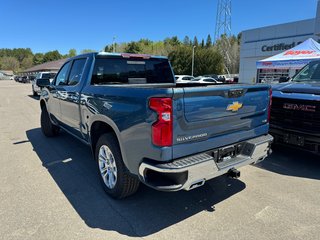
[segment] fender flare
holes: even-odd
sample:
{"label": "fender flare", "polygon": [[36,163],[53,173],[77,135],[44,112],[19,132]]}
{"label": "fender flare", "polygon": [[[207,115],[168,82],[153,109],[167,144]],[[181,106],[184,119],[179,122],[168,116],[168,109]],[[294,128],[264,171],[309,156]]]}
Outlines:
{"label": "fender flare", "polygon": [[[89,130],[89,139],[91,147],[91,148],[93,147],[91,141],[91,131],[92,125],[96,122],[102,122],[110,126],[117,138],[119,145],[123,161],[126,167],[129,165],[127,165],[127,161],[128,161],[124,150],[124,146],[122,144],[120,131],[117,126],[114,122],[113,120],[106,116],[101,114],[95,114],[90,118],[88,122]],[[94,154],[94,149],[92,149],[93,151]]]}

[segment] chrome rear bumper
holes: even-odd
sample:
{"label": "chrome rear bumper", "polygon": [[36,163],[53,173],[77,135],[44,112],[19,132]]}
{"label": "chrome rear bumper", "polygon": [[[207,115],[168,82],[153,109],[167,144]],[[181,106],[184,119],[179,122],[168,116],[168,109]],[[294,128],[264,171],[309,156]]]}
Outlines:
{"label": "chrome rear bumper", "polygon": [[142,162],[139,168],[139,177],[142,182],[149,186],[158,190],[167,191],[190,190],[203,185],[206,181],[224,174],[228,173],[230,169],[234,169],[251,164],[255,164],[264,160],[269,154],[271,150],[270,148],[273,138],[271,135],[265,135],[244,142],[240,152],[235,156],[228,158],[228,157],[221,162],[217,163],[215,153],[219,151],[219,149],[215,149],[199,154],[172,161],[174,162],[166,163]]}

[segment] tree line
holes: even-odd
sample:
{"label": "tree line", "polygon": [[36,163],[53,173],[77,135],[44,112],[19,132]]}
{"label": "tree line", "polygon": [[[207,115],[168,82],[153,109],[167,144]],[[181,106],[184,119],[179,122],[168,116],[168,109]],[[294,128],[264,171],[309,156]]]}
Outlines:
{"label": "tree line", "polygon": [[[74,49],[69,50],[68,54],[62,55],[58,50],[50,51],[43,53],[36,53],[34,54],[30,48],[16,48],[10,49],[6,48],[2,48],[0,51],[0,70],[12,70],[16,73],[32,67],[33,66],[48,62],[72,57],[77,55],[77,51]],[[93,52],[96,50],[88,49],[84,49],[80,53]]]}
{"label": "tree line", "polygon": [[[107,45],[104,50],[107,52],[112,52],[115,50],[116,52],[139,53],[168,56],[174,70],[175,74],[186,75],[191,75],[192,69],[192,65],[193,47],[194,49],[194,75],[196,76],[208,74],[226,74],[228,69],[229,73],[239,73],[240,49],[240,45],[241,35],[236,36],[232,36],[229,38],[223,36],[214,43],[209,33],[206,39],[202,39],[199,41],[197,37],[191,38],[187,36],[182,40],[181,40],[176,36],[162,40],[164,41],[152,41],[148,39],[142,39],[138,41],[132,41],[128,43],[114,44]],[[228,42],[229,46],[225,46],[225,42]],[[228,59],[224,57],[228,54]]]}
{"label": "tree line", "polygon": [[[126,43],[117,43],[106,45],[104,50],[107,52],[114,52],[141,53],[146,54],[168,56],[174,70],[175,74],[182,74],[190,75],[192,71],[192,58],[194,49],[194,76],[209,74],[224,74],[228,72],[235,73],[239,73],[239,57],[240,41],[241,35],[228,37],[223,36],[214,43],[210,35],[205,39],[198,40],[198,37],[191,38],[187,36],[181,40],[176,36],[159,41],[152,41],[148,39],[141,39],[138,41],[133,41]],[[77,55],[77,51],[71,48],[67,54],[63,55],[57,50],[51,51],[44,53],[33,53],[30,48],[24,48],[4,49],[0,49],[0,69],[5,70],[11,70],[18,72],[39,64],[56,60],[72,57]],[[84,49],[80,53],[93,52],[96,50]]]}

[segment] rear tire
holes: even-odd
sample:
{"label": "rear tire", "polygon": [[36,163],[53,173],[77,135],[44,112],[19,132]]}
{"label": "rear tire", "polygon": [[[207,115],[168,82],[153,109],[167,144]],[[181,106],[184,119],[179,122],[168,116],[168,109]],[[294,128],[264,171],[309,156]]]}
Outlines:
{"label": "rear tire", "polygon": [[117,199],[121,199],[131,195],[135,193],[138,189],[140,183],[139,179],[131,175],[128,171],[126,167],[123,162],[121,153],[119,145],[117,139],[114,134],[110,133],[105,134],[101,135],[96,145],[95,152],[95,159],[97,163],[98,167],[99,174],[102,186],[106,193],[112,197]]}
{"label": "rear tire", "polygon": [[59,131],[59,127],[53,124],[52,123],[49,117],[49,115],[47,111],[46,107],[43,107],[41,113],[41,127],[43,134],[47,137],[53,137],[58,135]]}

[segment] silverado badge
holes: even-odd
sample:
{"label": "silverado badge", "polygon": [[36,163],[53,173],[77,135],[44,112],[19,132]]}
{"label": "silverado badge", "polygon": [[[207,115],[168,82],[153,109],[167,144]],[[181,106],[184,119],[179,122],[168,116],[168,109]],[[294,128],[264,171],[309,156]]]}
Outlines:
{"label": "silverado badge", "polygon": [[228,105],[227,110],[228,111],[236,112],[243,107],[243,104],[238,102],[233,102],[233,103]]}

